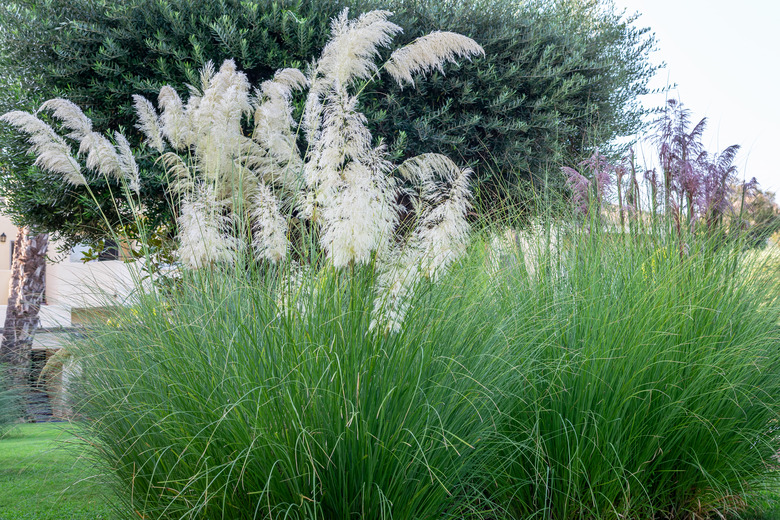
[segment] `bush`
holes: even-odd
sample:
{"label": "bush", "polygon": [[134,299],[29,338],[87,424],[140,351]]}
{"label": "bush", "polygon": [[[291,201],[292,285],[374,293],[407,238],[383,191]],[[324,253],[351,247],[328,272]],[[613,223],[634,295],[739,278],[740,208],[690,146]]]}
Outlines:
{"label": "bush", "polygon": [[496,415],[494,357],[506,346],[500,320],[490,319],[498,309],[480,298],[481,288],[464,298],[467,280],[455,279],[445,288],[421,292],[402,332],[388,335],[369,328],[375,285],[369,268],[358,269],[352,274],[328,269],[274,273],[222,271],[186,273],[173,295],[144,296],[136,307],[120,311],[80,351],[84,371],[82,412],[88,419],[99,459],[111,468],[126,516],[152,518],[462,518],[477,506],[471,498],[483,486],[475,479]]}
{"label": "bush", "polygon": [[187,272],[171,294],[146,295],[135,307],[120,311],[80,349],[84,369],[82,411],[88,419],[98,457],[111,468],[128,517],[135,511],[150,518],[255,518],[263,516],[346,518],[593,517],[700,517],[741,511],[762,490],[774,465],[780,390],[776,270],[749,269],[730,252],[693,239],[681,255],[678,242],[647,234],[636,238],[556,227],[508,240],[489,237],[476,241],[468,258],[438,285],[427,285],[416,293],[399,334],[385,334],[369,328],[375,283],[370,265],[352,271],[223,269]]}
{"label": "bush", "polygon": [[[506,196],[504,189],[535,176],[534,183],[544,182],[544,172],[550,172],[549,182],[563,184],[555,165],[574,164],[584,149],[636,131],[641,113],[637,100],[654,69],[647,61],[653,38],[633,25],[633,18],[621,16],[609,1],[536,1],[519,3],[506,0],[456,2],[379,0],[279,2],[225,0],[206,4],[189,0],[138,0],[107,4],[90,0],[65,1],[17,0],[0,8],[3,77],[24,77],[32,88],[24,96],[40,100],[62,95],[84,108],[100,130],[121,126],[132,130],[136,122],[132,106],[132,94],[155,95],[165,83],[182,92],[187,84],[197,84],[197,74],[206,61],[233,58],[254,85],[270,77],[276,69],[301,66],[318,54],[329,34],[329,20],[347,4],[357,13],[379,8],[395,11],[394,21],[406,29],[401,44],[434,30],[448,30],[474,37],[486,50],[487,58],[476,63],[462,63],[462,73],[435,74],[431,81],[403,90],[386,80],[368,90],[361,110],[367,113],[373,135],[384,136],[395,159],[404,159],[426,151],[442,153],[475,168],[483,197],[488,201]],[[53,190],[50,176],[29,168],[15,146],[2,146],[5,155],[17,150],[16,160],[6,156],[4,163],[13,165],[2,179],[3,192],[15,194],[8,209],[14,217],[75,241],[105,238],[104,215],[115,225],[124,206],[114,204],[108,187],[96,189],[100,212],[82,187],[66,191]],[[147,216],[152,222],[171,222],[166,199],[167,182],[150,161],[141,161]],[[6,104],[2,111],[21,108]],[[128,135],[137,144],[139,135]]]}

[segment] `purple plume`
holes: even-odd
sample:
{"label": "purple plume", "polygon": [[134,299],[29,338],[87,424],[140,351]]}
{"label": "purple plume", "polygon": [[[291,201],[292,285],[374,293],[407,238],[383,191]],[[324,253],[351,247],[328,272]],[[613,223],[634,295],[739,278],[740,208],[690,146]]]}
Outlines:
{"label": "purple plume", "polygon": [[569,167],[562,167],[563,173],[567,175],[567,186],[572,190],[573,196],[573,202],[575,207],[580,213],[585,214],[587,213],[589,205],[589,187],[590,183],[588,179],[574,169]]}

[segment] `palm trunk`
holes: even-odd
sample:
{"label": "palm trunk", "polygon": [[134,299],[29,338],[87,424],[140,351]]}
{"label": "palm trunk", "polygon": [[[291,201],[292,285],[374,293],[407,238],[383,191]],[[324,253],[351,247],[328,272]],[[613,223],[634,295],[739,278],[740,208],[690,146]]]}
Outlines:
{"label": "palm trunk", "polygon": [[0,349],[0,361],[7,365],[12,386],[25,394],[29,386],[30,361],[33,338],[39,324],[39,313],[45,290],[46,255],[48,244],[48,234],[29,235],[25,228],[19,228],[12,263],[12,270],[8,304]]}

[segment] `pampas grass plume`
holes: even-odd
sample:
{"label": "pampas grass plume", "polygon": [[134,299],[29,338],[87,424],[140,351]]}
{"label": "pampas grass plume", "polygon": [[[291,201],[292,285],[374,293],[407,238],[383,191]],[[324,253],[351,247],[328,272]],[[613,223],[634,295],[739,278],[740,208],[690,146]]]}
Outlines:
{"label": "pampas grass plume", "polygon": [[192,268],[197,268],[218,263],[231,263],[235,260],[236,240],[222,232],[222,217],[218,211],[218,206],[213,190],[210,186],[200,185],[195,192],[184,198],[181,205],[181,213],[178,219],[179,233],[178,237],[180,246],[177,253],[180,261]]}
{"label": "pampas grass plume", "polygon": [[116,150],[112,144],[106,137],[99,133],[95,132],[91,132],[82,139],[79,151],[79,155],[87,155],[86,164],[87,168],[113,178],[121,179],[122,175],[119,158]]}
{"label": "pampas grass plume", "polygon": [[179,96],[173,88],[167,85],[161,88],[158,97],[158,103],[161,109],[161,113],[159,118],[161,131],[171,145],[178,150],[183,150],[191,141],[189,133],[187,118],[185,117],[183,104]]}
{"label": "pampas grass plume", "polygon": [[50,126],[33,115],[22,111],[12,111],[3,115],[0,120],[8,123],[28,135],[28,140],[32,145],[29,152],[37,156],[34,164],[44,170],[61,175],[66,182],[75,185],[86,185],[86,180],[81,172],[81,168],[77,160],[73,157],[71,149],[62,137],[56,134]]}
{"label": "pampas grass plume", "polygon": [[115,130],[114,137],[118,154],[119,166],[124,182],[126,182],[129,189],[137,193],[140,191],[140,180],[139,169],[133,154],[129,143],[123,134]]}
{"label": "pampas grass plume", "polygon": [[92,122],[83,112],[80,107],[65,99],[59,98],[55,98],[47,101],[42,104],[38,111],[51,111],[53,116],[61,122],[63,126],[72,131],[67,137],[78,140],[82,139],[92,132]]}
{"label": "pampas grass plume", "polygon": [[160,124],[159,117],[154,107],[151,102],[142,96],[138,95],[133,95],[135,111],[139,121],[136,126],[145,136],[150,146],[158,152],[162,152],[164,149],[163,133]]}
{"label": "pampas grass plume", "polygon": [[357,80],[368,80],[379,70],[374,61],[379,54],[378,48],[388,46],[394,36],[403,31],[399,26],[387,20],[392,13],[388,11],[377,10],[362,14],[357,19],[349,20],[347,7],[331,23],[331,39],[324,48],[316,69],[330,82],[345,87]]}
{"label": "pampas grass plume", "polygon": [[437,31],[416,39],[415,41],[393,52],[384,67],[402,88],[406,84],[414,85],[413,75],[421,72],[426,73],[436,69],[443,73],[443,63],[448,62],[455,63],[457,58],[465,58],[469,59],[474,56],[484,55],[484,49],[472,39],[460,34],[449,32]]}
{"label": "pampas grass plume", "polygon": [[252,208],[253,232],[253,246],[258,255],[274,263],[282,262],[287,256],[290,244],[287,235],[287,221],[281,214],[277,198],[265,184],[260,183],[257,188],[257,192],[254,196]]}

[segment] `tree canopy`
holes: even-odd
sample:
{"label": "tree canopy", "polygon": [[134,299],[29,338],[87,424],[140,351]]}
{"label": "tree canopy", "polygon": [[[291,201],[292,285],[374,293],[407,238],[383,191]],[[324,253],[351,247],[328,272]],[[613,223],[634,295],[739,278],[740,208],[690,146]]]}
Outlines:
{"label": "tree canopy", "polygon": [[[595,145],[604,148],[614,137],[631,134],[639,128],[643,112],[637,101],[655,68],[648,59],[655,41],[648,30],[634,26],[635,17],[619,12],[610,0],[475,0],[455,1],[423,0],[221,0],[209,3],[191,0],[13,0],[0,7],[0,77],[15,84],[14,95],[5,94],[0,101],[2,110],[34,108],[34,102],[61,95],[81,106],[99,129],[123,127],[134,146],[141,142],[132,105],[133,93],[153,97],[166,83],[180,91],[198,83],[197,72],[206,62],[232,58],[255,85],[283,67],[305,67],[322,48],[330,32],[329,22],[347,3],[355,14],[378,8],[394,11],[393,21],[406,28],[398,40],[401,45],[433,30],[447,30],[471,36],[483,46],[487,57],[473,63],[464,61],[420,84],[402,88],[388,81],[376,81],[361,99],[373,135],[383,137],[394,159],[404,159],[426,151],[446,154],[474,169],[482,197],[502,197],[522,180],[562,187],[564,181],[557,166],[574,163]],[[117,223],[125,210],[120,190],[100,178],[89,188],[63,188],[46,174],[32,168],[16,136],[5,127],[0,135],[3,157],[0,191],[12,196],[7,209],[15,219],[75,242],[103,238],[106,222]],[[151,223],[172,221],[167,202],[167,181],[161,166],[150,161],[143,147],[137,153],[142,172],[142,193]]]}

